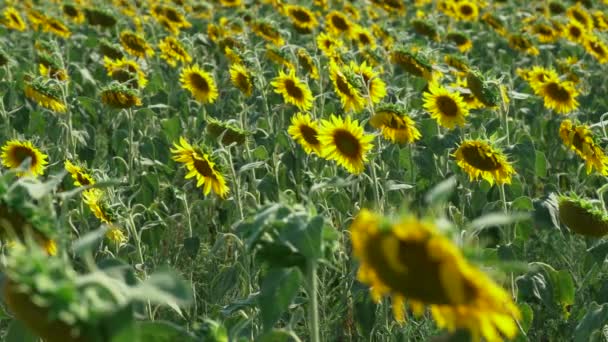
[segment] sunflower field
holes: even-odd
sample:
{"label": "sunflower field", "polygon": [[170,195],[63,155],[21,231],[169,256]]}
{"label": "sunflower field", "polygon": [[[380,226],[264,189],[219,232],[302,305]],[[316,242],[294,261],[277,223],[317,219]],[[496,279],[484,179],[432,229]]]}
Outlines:
{"label": "sunflower field", "polygon": [[608,341],[608,182],[608,83],[608,0],[71,0],[0,0],[0,334],[5,341],[168,341],[312,341]]}

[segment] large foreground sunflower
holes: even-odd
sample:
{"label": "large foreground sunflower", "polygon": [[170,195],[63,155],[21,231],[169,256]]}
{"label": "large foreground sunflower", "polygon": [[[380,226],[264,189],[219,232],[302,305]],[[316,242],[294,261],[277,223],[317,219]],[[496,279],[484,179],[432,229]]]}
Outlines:
{"label": "large foreground sunflower", "polygon": [[289,135],[298,143],[299,143],[307,154],[315,153],[319,155],[321,154],[321,143],[318,138],[319,134],[319,128],[317,122],[313,120],[309,114],[298,113],[291,118],[291,124],[288,129]]}
{"label": "large foreground sunflower", "polygon": [[359,124],[357,120],[353,120],[348,115],[345,120],[332,114],[329,120],[322,120],[322,124],[318,134],[318,138],[322,147],[322,156],[326,159],[333,160],[353,174],[359,174],[363,171],[365,162],[367,162],[367,154],[372,149],[374,136],[370,134],[366,134],[363,129]]}
{"label": "large foreground sunflower", "polygon": [[202,103],[212,103],[218,98],[218,90],[212,75],[200,69],[198,65],[195,65],[186,67],[181,71],[180,80],[184,89],[189,90],[196,100]]}
{"label": "large foreground sunflower", "polygon": [[47,159],[48,155],[44,154],[29,141],[22,141],[14,139],[6,142],[1,148],[2,152],[0,156],[2,165],[10,169],[18,169],[27,160],[29,164],[26,172],[19,172],[18,175],[21,176],[28,174],[32,175],[35,177],[43,174],[44,168],[48,163]]}
{"label": "large foreground sunflower", "polygon": [[188,172],[185,177],[186,179],[195,178],[197,187],[202,187],[205,195],[207,195],[212,191],[221,198],[226,198],[229,192],[226,180],[209,154],[205,153],[201,149],[193,147],[185,138],[181,137],[178,143],[174,143],[174,149],[170,149],[173,155],[172,159],[185,165]]}
{"label": "large foreground sunflower", "polygon": [[467,262],[458,248],[448,239],[439,233],[433,221],[407,216],[396,222],[391,222],[369,211],[364,209],[357,216],[350,228],[352,236],[353,253],[360,263],[357,278],[362,282],[371,286],[372,295],[377,302],[385,295],[392,296],[393,313],[398,321],[405,321],[404,303],[406,299],[415,316],[421,316],[426,306],[430,307],[430,311],[438,326],[453,331],[457,329],[469,329],[474,341],[485,340],[491,342],[514,338],[518,330],[516,320],[520,318],[520,313],[509,293],[495,283],[486,274]]}
{"label": "large foreground sunflower", "polygon": [[603,175],[608,175],[608,159],[603,150],[595,141],[593,134],[588,126],[584,125],[574,125],[571,120],[566,119],[560,124],[559,134],[565,146],[576,152],[586,163],[586,171],[588,175],[592,170],[595,167],[598,172]]}
{"label": "large foreground sunflower", "polygon": [[298,78],[295,73],[295,70],[291,69],[287,75],[283,71],[279,71],[279,75],[270,84],[275,88],[275,92],[282,95],[285,102],[295,105],[301,110],[307,110],[311,108],[313,103],[313,98],[312,93],[306,82]]}
{"label": "large foreground sunflower", "polygon": [[545,107],[554,110],[559,113],[566,114],[577,109],[579,104],[576,98],[579,94],[573,82],[569,81],[562,81],[558,79],[551,79],[544,83],[537,90],[538,94],[543,97]]}
{"label": "large foreground sunflower", "polygon": [[510,184],[512,176],[515,171],[505,155],[501,151],[496,149],[487,142],[480,140],[465,140],[460,145],[454,154],[458,166],[462,168],[469,176],[471,180],[482,178],[486,180],[491,184],[495,182],[498,184]]}
{"label": "large foreground sunflower", "polygon": [[371,118],[369,124],[375,128],[380,129],[384,138],[395,143],[412,143],[420,139],[421,135],[419,131],[416,127],[415,122],[406,114],[405,109],[399,106],[389,104],[377,107],[375,113]]}
{"label": "large foreground sunflower", "polygon": [[451,129],[455,128],[457,126],[465,126],[465,117],[469,115],[469,110],[460,94],[456,92],[451,92],[437,83],[431,81],[428,91],[423,94],[424,102],[423,106],[430,114],[432,118],[436,119],[439,125]]}

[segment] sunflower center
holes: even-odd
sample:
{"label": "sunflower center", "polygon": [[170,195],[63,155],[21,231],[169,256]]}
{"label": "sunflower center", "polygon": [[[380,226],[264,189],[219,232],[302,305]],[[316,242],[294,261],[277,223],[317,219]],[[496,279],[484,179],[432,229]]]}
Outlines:
{"label": "sunflower center", "polygon": [[85,186],[91,184],[91,183],[88,177],[81,173],[82,172],[77,172],[76,177],[78,182],[83,186]]}
{"label": "sunflower center", "polygon": [[23,163],[27,158],[31,158],[30,159],[31,168],[37,164],[37,157],[35,153],[29,148],[22,146],[15,146],[12,151],[12,155],[14,159],[19,165]]}
{"label": "sunflower center", "polygon": [[210,91],[210,88],[208,83],[206,79],[201,75],[197,73],[191,73],[190,77],[190,81],[194,88],[198,90],[199,91],[204,92],[206,93]]}
{"label": "sunflower center", "polygon": [[145,52],[145,48],[143,44],[138,37],[131,35],[125,35],[124,38],[124,43],[130,48],[136,51],[143,53]]}
{"label": "sunflower center", "polygon": [[403,129],[407,127],[403,119],[394,114],[391,114],[385,123],[385,126],[392,129]]}
{"label": "sunflower center", "polygon": [[458,105],[455,100],[448,96],[444,95],[437,97],[436,102],[437,106],[442,115],[444,115],[450,117],[455,117],[458,115],[459,109]]}
{"label": "sunflower center", "polygon": [[363,44],[367,45],[371,44],[371,40],[369,36],[365,33],[359,33],[358,38],[359,42],[361,42]]}
{"label": "sunflower center", "polygon": [[217,178],[214,171],[210,165],[206,160],[197,158],[193,158],[193,165],[199,174],[205,177],[211,178],[215,180]]}
{"label": "sunflower center", "polygon": [[579,27],[575,26],[570,26],[569,28],[569,32],[571,36],[575,38],[579,38],[582,34],[582,32]]}
{"label": "sunflower center", "polygon": [[492,151],[488,151],[480,146],[463,146],[462,149],[462,153],[466,162],[472,166],[480,170],[485,171],[491,171],[496,170],[500,168],[500,164],[497,160],[496,157]]}
{"label": "sunflower center", "polygon": [[336,85],[340,92],[348,96],[353,96],[352,92],[351,91],[349,83],[347,81],[344,76],[340,75],[336,78]]}
{"label": "sunflower center", "polygon": [[312,21],[311,18],[310,14],[303,10],[299,9],[293,9],[290,14],[296,19],[296,21],[303,23],[307,23]]}
{"label": "sunflower center", "polygon": [[175,23],[181,23],[182,20],[180,15],[174,9],[170,8],[165,8],[165,12],[164,10],[165,16],[166,18]]}
{"label": "sunflower center", "polygon": [[580,12],[575,10],[575,11],[572,12],[572,15],[575,20],[584,25],[588,24],[587,23],[587,17],[583,14]]}
{"label": "sunflower center", "polygon": [[307,143],[311,145],[318,146],[320,143],[317,137],[317,131],[313,128],[307,125],[301,125],[299,128],[301,132],[302,136]]}
{"label": "sunflower center", "polygon": [[79,14],[78,13],[77,9],[70,5],[64,5],[64,13],[71,17],[75,17]]}
{"label": "sunflower center", "polygon": [[241,90],[246,91],[249,89],[249,80],[247,76],[242,73],[238,73],[236,77],[236,82],[238,86]]}
{"label": "sunflower center", "polygon": [[461,6],[460,9],[461,14],[462,14],[466,16],[472,15],[474,11],[473,12],[473,8],[469,5],[467,4],[465,4]]}
{"label": "sunflower center", "polygon": [[570,94],[567,89],[566,89],[562,86],[554,82],[549,83],[545,84],[546,90],[550,97],[557,101],[561,102],[565,102],[569,101],[571,97]]}
{"label": "sunflower center", "polygon": [[293,81],[295,80],[288,79],[284,81],[284,85],[287,92],[290,96],[291,97],[297,99],[302,99],[304,95],[302,89]]}
{"label": "sunflower center", "polygon": [[591,42],[589,45],[592,50],[596,53],[601,56],[603,56],[607,53],[606,52],[603,47],[599,44],[595,42]]}
{"label": "sunflower center", "polygon": [[361,153],[361,145],[359,141],[350,131],[342,129],[337,129],[333,136],[336,147],[339,152],[343,155],[350,159],[355,159],[359,157]]}
{"label": "sunflower center", "polygon": [[336,15],[335,15],[331,17],[331,19],[332,25],[341,31],[348,31],[349,29],[349,25],[343,17]]}

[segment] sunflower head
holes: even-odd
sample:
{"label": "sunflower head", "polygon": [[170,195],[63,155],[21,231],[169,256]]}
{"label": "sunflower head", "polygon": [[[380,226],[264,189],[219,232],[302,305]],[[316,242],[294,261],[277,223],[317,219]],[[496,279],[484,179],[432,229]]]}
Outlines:
{"label": "sunflower head", "polygon": [[207,121],[206,130],[210,137],[217,140],[221,138],[221,143],[226,146],[229,146],[233,144],[240,145],[244,144],[249,135],[249,133],[227,122],[225,122],[209,117],[208,117]]}
{"label": "sunflower head", "polygon": [[84,13],[88,24],[94,26],[98,26],[108,28],[115,26],[117,22],[117,19],[113,12],[110,9],[102,7],[92,7],[84,9]]}
{"label": "sunflower head", "polygon": [[219,95],[217,87],[212,75],[205,71],[204,72],[197,64],[183,68],[180,77],[180,82],[182,83],[182,87],[190,92],[196,100],[202,103],[213,103]]}
{"label": "sunflower head", "polygon": [[537,93],[544,98],[545,107],[556,111],[561,114],[566,114],[578,108],[579,103],[577,99],[579,93],[572,81],[561,81],[558,79],[550,79],[537,88]]}
{"label": "sunflower head", "polygon": [[577,196],[560,196],[558,201],[559,205],[559,215],[560,221],[575,233],[586,236],[599,238],[608,234],[608,216],[601,210],[592,204],[589,200],[581,198]]}
{"label": "sunflower head", "polygon": [[119,39],[122,46],[128,53],[136,57],[141,58],[152,57],[155,53],[152,47],[148,43],[143,36],[140,35],[131,31],[122,31],[120,34]]}
{"label": "sunflower head", "polygon": [[453,129],[457,126],[465,126],[465,117],[469,115],[469,110],[459,92],[452,92],[435,82],[431,82],[428,87],[428,91],[423,93],[423,106],[430,114],[432,118],[436,119],[438,124],[449,129]]}
{"label": "sunflower head", "polygon": [[513,49],[533,56],[537,56],[540,52],[534,45],[531,39],[527,36],[523,34],[513,34],[509,36],[508,41],[509,46]]}
{"label": "sunflower head", "polygon": [[87,186],[95,184],[95,180],[86,169],[86,168],[78,164],[79,163],[73,164],[70,160],[66,160],[64,166],[66,171],[72,176],[75,186],[79,187],[80,186]]}
{"label": "sunflower head", "polygon": [[486,141],[480,140],[464,140],[457,149],[454,154],[458,166],[462,168],[469,176],[471,180],[482,178],[486,180],[491,184],[495,182],[498,184],[510,184],[515,171],[505,155]]}
{"label": "sunflower head", "polygon": [[119,60],[123,58],[124,54],[121,50],[120,45],[112,43],[105,38],[102,38],[99,42],[99,50],[101,54],[105,57],[109,57],[111,59],[115,60]]}
{"label": "sunflower head", "polygon": [[432,67],[430,63],[422,54],[410,51],[406,48],[402,46],[393,49],[390,53],[390,59],[393,64],[399,65],[402,69],[411,74],[429,80],[432,78]]}
{"label": "sunflower head", "polygon": [[239,63],[235,63],[230,66],[230,75],[231,81],[235,87],[236,87],[246,96],[250,96],[253,92],[254,88],[253,75],[245,65]]}
{"label": "sunflower head", "polygon": [[374,115],[371,117],[369,122],[371,126],[380,130],[384,138],[394,143],[412,143],[420,139],[421,135],[414,122],[407,114],[406,108],[402,105],[390,104],[383,104],[374,109]]}
{"label": "sunflower head", "polygon": [[496,82],[491,82],[486,79],[481,73],[475,70],[470,70],[467,74],[467,85],[469,89],[478,101],[489,107],[494,107],[498,105],[500,100],[500,89]]}
{"label": "sunflower head", "polygon": [[314,154],[320,155],[322,146],[319,140],[319,125],[309,114],[300,112],[291,117],[291,124],[288,129],[289,135],[298,143],[299,143],[307,154],[316,153]]}
{"label": "sunflower head", "polygon": [[411,21],[412,28],[415,32],[420,35],[428,38],[435,41],[439,41],[439,34],[436,26],[431,22],[427,20],[419,19],[415,19]]}
{"label": "sunflower head", "polygon": [[282,71],[279,71],[279,75],[270,83],[275,89],[275,93],[281,94],[285,102],[296,106],[301,110],[309,110],[312,106],[314,98],[310,89],[305,81],[298,78],[295,73],[295,69],[290,69],[288,75]]}
{"label": "sunflower head", "polygon": [[345,120],[332,114],[328,120],[322,120],[321,126],[318,137],[322,147],[322,156],[326,159],[335,161],[351,173],[356,174],[362,173],[364,169],[364,165],[368,160],[368,154],[373,146],[372,141],[375,139],[373,135],[365,133],[362,127],[357,120],[354,120],[348,115]]}
{"label": "sunflower head", "polygon": [[67,109],[67,105],[62,99],[60,87],[51,79],[33,78],[26,76],[24,92],[27,97],[41,106],[57,113],[64,113]]}
{"label": "sunflower head", "polygon": [[472,42],[469,36],[464,33],[460,31],[451,31],[446,35],[447,40],[455,44],[458,49],[462,52],[466,52],[468,51],[473,47]]}
{"label": "sunflower head", "polygon": [[16,8],[9,6],[4,9],[2,13],[3,17],[0,18],[0,22],[6,27],[10,29],[20,31],[24,31],[27,29],[27,25]]}
{"label": "sunflower head", "polygon": [[608,158],[601,147],[595,141],[595,139],[591,130],[587,125],[576,125],[570,120],[566,119],[560,124],[559,133],[565,146],[571,149],[585,161],[587,174],[591,173],[592,169],[595,168],[601,175],[608,175]]}

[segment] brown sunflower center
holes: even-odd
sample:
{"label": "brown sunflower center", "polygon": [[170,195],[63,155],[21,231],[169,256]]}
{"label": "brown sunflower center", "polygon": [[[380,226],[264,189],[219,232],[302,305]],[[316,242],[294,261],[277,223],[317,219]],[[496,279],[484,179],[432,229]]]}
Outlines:
{"label": "brown sunflower center", "polygon": [[165,17],[169,20],[175,23],[180,23],[182,22],[182,18],[180,14],[175,10],[171,8],[165,8],[164,11]]}
{"label": "brown sunflower center", "polygon": [[590,42],[589,45],[590,48],[597,54],[603,57],[604,56],[606,55],[606,51],[601,44],[600,44],[596,42]]}
{"label": "brown sunflower center", "polygon": [[497,159],[493,152],[479,146],[462,146],[462,153],[466,162],[472,166],[480,170],[485,171],[491,171],[496,170],[500,168],[500,164]]}
{"label": "brown sunflower center", "polygon": [[340,93],[350,97],[354,95],[353,94],[350,88],[350,86],[348,82],[344,76],[340,74],[336,77],[336,86],[340,92]]}
{"label": "brown sunflower center", "polygon": [[442,95],[442,96],[437,97],[436,102],[438,108],[442,115],[450,117],[454,117],[458,115],[459,111],[459,109],[458,105],[455,100],[451,98],[452,97],[446,95]]}
{"label": "brown sunflower center", "polygon": [[10,16],[11,20],[16,24],[19,24],[20,22],[20,18],[15,15],[16,14],[11,13]]}
{"label": "brown sunflower center", "polygon": [[78,10],[74,7],[70,5],[64,5],[63,9],[65,14],[71,17],[75,17],[79,15]]}
{"label": "brown sunflower center", "polygon": [[346,20],[346,19],[341,16],[337,15],[333,15],[331,18],[331,22],[334,27],[341,31],[348,31],[350,27]]}
{"label": "brown sunflower center", "polygon": [[79,183],[83,186],[85,186],[91,184],[90,178],[86,175],[80,172],[77,172],[76,174],[76,178]]}
{"label": "brown sunflower center", "polygon": [[545,89],[548,95],[553,99],[560,102],[568,102],[571,98],[571,96],[567,89],[555,82],[550,82],[545,85]]}
{"label": "brown sunflower center", "polygon": [[473,14],[474,12],[473,8],[469,4],[465,4],[461,6],[460,5],[459,11],[460,9],[460,13],[466,16],[469,16]]}
{"label": "brown sunflower center", "polygon": [[314,128],[307,125],[300,125],[299,129],[300,129],[302,136],[307,143],[311,145],[318,146],[320,143],[317,137],[318,133]]}
{"label": "brown sunflower center", "polygon": [[37,163],[37,157],[35,153],[30,148],[22,146],[17,146],[12,149],[12,159],[18,163],[18,164],[22,164],[26,159],[30,158],[31,167],[34,167]]}
{"label": "brown sunflower center", "polygon": [[407,126],[404,120],[397,115],[395,114],[390,114],[384,124],[387,127],[393,129],[402,129],[407,128]]}
{"label": "brown sunflower center", "polygon": [[55,21],[52,21],[48,23],[51,28],[57,31],[62,32],[66,32],[67,30],[67,28],[60,23]]}
{"label": "brown sunflower center", "polygon": [[124,35],[122,40],[124,44],[128,46],[131,49],[141,53],[145,53],[145,45],[143,41],[138,37],[134,35],[128,34],[129,35]]}
{"label": "brown sunflower center", "polygon": [[358,39],[360,43],[367,45],[371,44],[371,38],[365,33],[363,32],[358,34]]}
{"label": "brown sunflower center", "polygon": [[579,38],[582,34],[582,30],[577,26],[570,26],[569,28],[569,32],[571,36],[575,38]]}
{"label": "brown sunflower center", "polygon": [[333,137],[334,142],[338,151],[343,155],[350,159],[355,159],[359,157],[361,153],[361,145],[359,141],[349,130],[339,129],[334,132]]}
{"label": "brown sunflower center", "polygon": [[196,158],[193,158],[193,165],[197,172],[201,175],[215,180],[217,178],[214,171],[211,166],[208,162],[207,160],[198,158],[194,157]]}
{"label": "brown sunflower center", "polygon": [[294,82],[294,80],[288,79],[284,81],[284,86],[289,96],[295,99],[299,100],[303,99],[304,95],[303,91],[299,85]]}
{"label": "brown sunflower center", "polygon": [[248,91],[250,87],[250,83],[248,78],[247,75],[244,74],[239,72],[236,77],[236,81],[237,85],[242,91],[246,92]]}
{"label": "brown sunflower center", "polygon": [[575,20],[584,25],[587,25],[588,21],[586,20],[588,19],[586,15],[577,10],[575,10],[571,12],[572,15]]}
{"label": "brown sunflower center", "polygon": [[202,92],[207,93],[210,91],[210,87],[206,79],[201,75],[198,73],[194,72],[190,74],[190,81],[193,87],[198,91]]}
{"label": "brown sunflower center", "polygon": [[310,14],[306,11],[299,9],[292,9],[290,12],[291,16],[297,21],[301,23],[308,23],[312,21]]}

